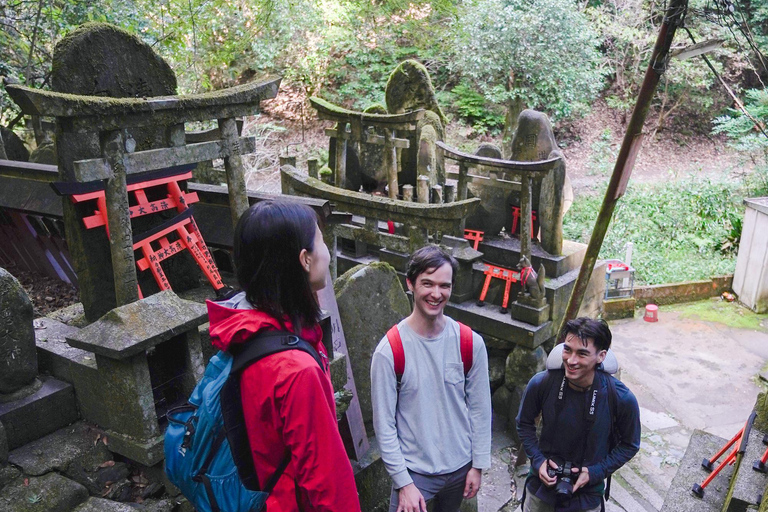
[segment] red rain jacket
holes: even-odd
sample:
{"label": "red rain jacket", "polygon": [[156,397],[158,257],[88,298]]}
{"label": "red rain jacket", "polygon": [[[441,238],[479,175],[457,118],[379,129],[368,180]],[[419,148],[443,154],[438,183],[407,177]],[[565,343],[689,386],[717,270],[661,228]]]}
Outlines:
{"label": "red rain jacket", "polygon": [[[326,351],[322,343],[321,329],[317,327],[302,330],[302,337],[318,351],[325,366],[323,371],[309,354],[298,351],[288,351],[271,355],[246,369],[241,378],[244,415],[257,476],[262,487],[275,471],[288,448],[291,453],[291,461],[267,501],[266,511],[271,512],[360,512],[360,507],[353,473],[338,430],[333,389],[331,384]],[[232,344],[243,343],[259,331],[284,329],[276,319],[260,311],[247,309],[231,309],[215,302],[207,301],[211,339],[215,347],[225,351]],[[286,322],[285,328],[291,329],[291,322]]]}

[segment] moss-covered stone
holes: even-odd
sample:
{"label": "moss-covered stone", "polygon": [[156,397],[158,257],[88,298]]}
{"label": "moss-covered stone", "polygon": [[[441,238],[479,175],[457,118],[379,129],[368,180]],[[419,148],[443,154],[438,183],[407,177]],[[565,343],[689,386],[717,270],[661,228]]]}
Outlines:
{"label": "moss-covered stone", "polygon": [[48,141],[35,148],[29,156],[29,161],[34,163],[52,165],[57,165],[57,159],[54,142]]}
{"label": "moss-covered stone", "polygon": [[7,159],[17,161],[29,161],[30,154],[20,137],[19,137],[11,130],[3,126],[0,126],[0,136],[3,144]]}
{"label": "moss-covered stone", "polygon": [[365,113],[383,115],[385,115],[389,113],[384,105],[380,103],[374,103],[362,111]]}
{"label": "moss-covered stone", "polygon": [[377,262],[370,265],[359,265],[351,269],[336,280],[334,286],[339,312],[347,343],[348,355],[353,373],[364,421],[370,425],[372,419],[372,412],[370,392],[370,364],[373,352],[388,329],[403,318],[410,314],[410,305],[394,268],[387,263]]}
{"label": "moss-covered stone", "polygon": [[177,86],[175,74],[170,67],[150,46],[134,35],[113,25],[106,23],[93,22],[81,25],[59,41],[54,48],[51,83],[54,90],[83,95],[102,95],[115,98],[128,97],[147,97],[174,94]]}
{"label": "moss-covered stone", "polygon": [[531,377],[540,371],[545,370],[547,355],[543,348],[540,346],[533,350],[522,347],[518,347],[513,350],[507,358],[504,385],[511,390],[518,388],[524,389]]}
{"label": "moss-covered stone", "polygon": [[40,477],[33,477],[23,480],[18,478],[4,488],[0,493],[0,510],[10,512],[69,512],[88,498],[88,493],[85,487],[56,473],[52,472]]}
{"label": "moss-covered stone", "polygon": [[438,115],[443,124],[447,123],[445,116],[437,103],[434,89],[428,71],[420,62],[408,59],[397,66],[388,79],[385,94],[387,110],[393,114],[403,113],[412,110],[423,108],[431,111]]}
{"label": "moss-covered stone", "polygon": [[37,374],[37,359],[33,321],[33,307],[31,301],[18,280],[5,269],[0,268],[0,395],[9,395],[19,390],[32,382]]}

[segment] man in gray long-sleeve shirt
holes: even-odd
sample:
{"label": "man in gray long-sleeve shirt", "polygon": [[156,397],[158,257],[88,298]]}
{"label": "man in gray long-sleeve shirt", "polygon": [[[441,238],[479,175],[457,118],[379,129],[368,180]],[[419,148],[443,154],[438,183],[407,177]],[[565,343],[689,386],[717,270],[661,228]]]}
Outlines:
{"label": "man in gray long-sleeve shirt", "polygon": [[409,290],[413,292],[413,313],[395,327],[401,342],[394,345],[396,351],[402,346],[400,361],[405,361],[399,381],[390,336],[383,337],[374,353],[371,367],[373,415],[374,425],[382,458],[394,483],[389,512],[426,512],[426,500],[435,499],[435,512],[457,512],[463,499],[475,496],[481,485],[481,470],[490,467],[491,423],[491,404],[487,355],[482,337],[471,332],[471,368],[465,368],[464,362],[470,360],[468,354],[462,355],[459,324],[442,313],[450,295],[457,265],[455,260],[435,246],[428,246],[415,252],[409,262],[406,278]]}

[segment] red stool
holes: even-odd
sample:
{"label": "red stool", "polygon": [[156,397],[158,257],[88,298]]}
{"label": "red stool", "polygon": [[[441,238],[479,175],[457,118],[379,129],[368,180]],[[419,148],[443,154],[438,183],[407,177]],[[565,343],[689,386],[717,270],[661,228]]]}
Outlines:
{"label": "red stool", "polygon": [[658,306],[654,304],[647,304],[645,308],[645,313],[643,319],[647,322],[658,322]]}

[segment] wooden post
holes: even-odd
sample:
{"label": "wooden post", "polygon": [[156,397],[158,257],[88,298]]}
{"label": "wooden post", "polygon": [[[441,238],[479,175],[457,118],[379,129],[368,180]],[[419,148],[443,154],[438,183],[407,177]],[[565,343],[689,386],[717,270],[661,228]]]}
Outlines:
{"label": "wooden post", "polygon": [[107,179],[105,193],[111,257],[113,269],[115,293],[117,306],[121,306],[138,300],[138,284],[136,267],[134,255],[129,205],[126,184],[126,169],[123,161],[124,153],[124,142],[122,131],[116,130],[105,133],[102,140],[102,153],[111,171],[111,177]]}
{"label": "wooden post", "polygon": [[385,136],[384,150],[385,162],[385,167],[387,172],[388,188],[388,196],[393,199],[397,199],[398,193],[399,193],[397,152],[393,139],[395,138],[394,131],[390,129],[384,130]]}
{"label": "wooden post", "polygon": [[414,187],[411,185],[404,185],[403,188],[403,201],[412,202],[413,200]]}
{"label": "wooden post", "polygon": [[531,259],[531,243],[532,227],[531,223],[532,207],[532,177],[528,174],[524,174],[521,185],[521,210],[520,214],[521,230],[520,238],[521,242],[521,258],[526,257],[530,263]]}
{"label": "wooden post", "polygon": [[347,123],[340,122],[337,124],[336,143],[336,155],[335,170],[335,186],[340,188],[345,189],[346,185],[346,171],[347,149],[347,133],[346,131]]}
{"label": "wooden post", "polygon": [[313,178],[317,179],[319,178],[318,169],[318,160],[315,158],[311,158],[307,160],[308,171],[308,175]]}
{"label": "wooden post", "polygon": [[280,166],[289,165],[293,167],[296,167],[296,157],[294,156],[280,156],[279,159]]}
{"label": "wooden post", "polygon": [[236,225],[240,217],[249,207],[244,174],[244,169],[240,152],[240,147],[239,136],[235,119],[233,118],[218,119],[218,123],[223,145],[226,149],[228,155],[224,159],[227,181],[228,193],[233,227]]}

